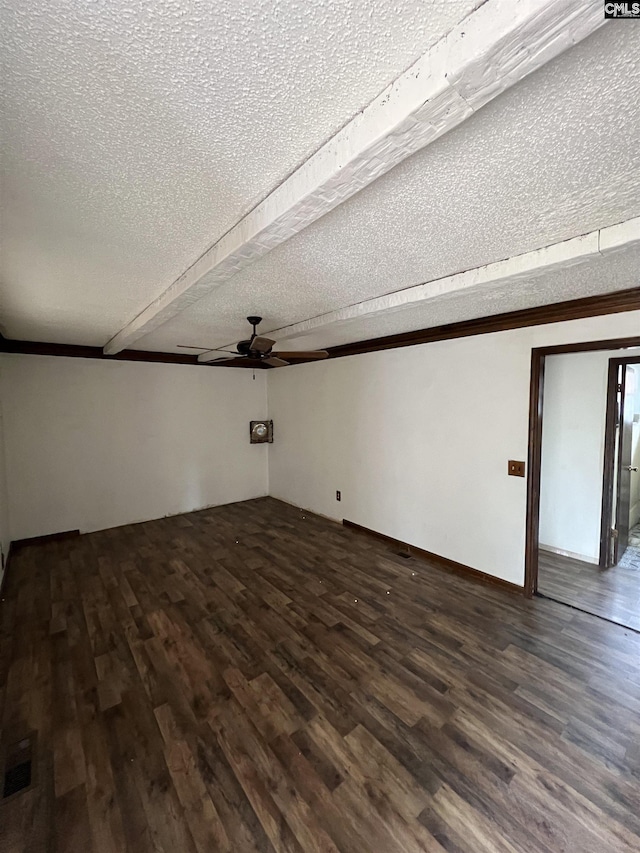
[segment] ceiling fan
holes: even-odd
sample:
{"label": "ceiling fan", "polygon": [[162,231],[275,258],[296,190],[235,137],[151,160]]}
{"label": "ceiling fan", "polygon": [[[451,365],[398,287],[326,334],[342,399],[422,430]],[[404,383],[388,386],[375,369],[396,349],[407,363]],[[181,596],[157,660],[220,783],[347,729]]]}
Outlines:
{"label": "ceiling fan", "polygon": [[[262,320],[260,316],[250,316],[246,318],[252,327],[252,333],[249,339],[240,341],[237,345],[235,354],[234,351],[182,345],[177,345],[183,348],[208,350],[198,356],[198,361],[202,363],[214,364],[220,366],[246,367],[250,368],[279,367],[302,361],[314,360],[327,358],[329,354],[326,350],[304,351],[283,351],[273,352],[272,349],[276,342],[268,338],[259,336],[255,330]],[[219,352],[231,353],[224,356],[217,356]]]}

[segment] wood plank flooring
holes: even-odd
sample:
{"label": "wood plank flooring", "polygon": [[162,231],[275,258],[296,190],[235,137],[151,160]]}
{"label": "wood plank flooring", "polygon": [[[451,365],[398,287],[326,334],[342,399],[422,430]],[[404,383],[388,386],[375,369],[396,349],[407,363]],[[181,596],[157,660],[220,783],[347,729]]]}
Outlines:
{"label": "wood plank flooring", "polygon": [[397,557],[381,542],[268,498],[20,549],[12,560],[0,612],[0,713],[2,745],[37,732],[37,779],[33,789],[0,803],[0,849],[3,853],[44,851],[286,853],[611,853],[640,850],[640,635],[543,599],[531,601],[451,575],[418,560]]}
{"label": "wood plank flooring", "polygon": [[[636,560],[628,559],[627,564],[605,569],[592,564],[546,551],[539,551],[538,591],[546,596],[640,632],[640,567]],[[629,551],[640,550],[631,545]]]}

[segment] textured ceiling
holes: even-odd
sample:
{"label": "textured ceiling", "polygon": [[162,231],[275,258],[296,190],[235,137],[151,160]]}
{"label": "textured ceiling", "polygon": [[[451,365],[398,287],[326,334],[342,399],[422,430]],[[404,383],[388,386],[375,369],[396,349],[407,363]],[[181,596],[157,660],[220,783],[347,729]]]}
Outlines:
{"label": "textured ceiling", "polygon": [[562,270],[522,280],[504,281],[479,287],[472,292],[458,291],[426,302],[391,310],[376,316],[365,316],[330,325],[296,338],[283,338],[282,348],[289,350],[311,349],[349,343],[482,317],[640,286],[640,246],[636,243],[633,248]]}
{"label": "textured ceiling", "polygon": [[[506,93],[454,131],[409,160],[168,323],[137,343],[141,349],[171,349],[177,344],[224,345],[244,332],[243,316],[257,312],[265,317],[264,330],[280,328],[372,297],[522,253],[640,214],[640,151],[636,142],[640,125],[640,88],[619,86],[620,80],[634,79],[640,71],[640,27],[607,26]],[[478,316],[527,305],[522,293],[484,305],[485,295],[466,294],[450,320],[444,310],[453,311],[453,301],[444,302],[436,323]],[[536,294],[537,283],[528,290],[532,305],[610,290],[610,281],[593,277],[577,278],[571,292]],[[314,338],[314,345],[336,343],[329,329]],[[638,286],[637,276],[617,277],[621,287]],[[401,331],[396,318],[390,320],[388,332]],[[422,319],[428,326],[433,306]]]}
{"label": "textured ceiling", "polygon": [[477,5],[479,0],[394,0],[394,4],[322,0],[162,0],[110,0],[106,2],[31,0],[0,0],[4,115],[2,171],[3,199],[1,287],[3,321],[7,335],[101,345],[164,289],[211,244],[443,34]]}
{"label": "textured ceiling", "polygon": [[[28,4],[1,0],[5,103],[3,174],[4,215],[0,287],[3,330],[9,337],[101,345],[161,293],[201,252],[478,2],[399,0],[393,4],[257,0],[91,3],[69,0],[60,8],[42,0]],[[136,348],[179,351],[176,344],[223,346],[246,334],[245,314],[263,314],[265,332],[413,285],[542,247],[640,214],[640,87],[628,85],[640,72],[640,26],[611,23],[482,109],[478,114],[140,341]],[[638,257],[632,252],[553,276],[448,297],[418,307],[319,331],[286,347],[325,346],[638,285]]]}

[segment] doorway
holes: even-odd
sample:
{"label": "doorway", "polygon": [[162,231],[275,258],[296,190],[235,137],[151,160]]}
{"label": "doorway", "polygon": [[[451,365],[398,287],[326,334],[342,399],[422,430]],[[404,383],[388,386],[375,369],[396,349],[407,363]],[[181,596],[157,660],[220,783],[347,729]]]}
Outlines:
{"label": "doorway", "polygon": [[608,378],[601,537],[600,564],[604,569],[623,565],[640,570],[640,356],[610,359]]}
{"label": "doorway", "polygon": [[640,631],[640,471],[640,358],[640,338],[533,350],[532,359],[526,565],[526,590],[529,595],[542,595]]}

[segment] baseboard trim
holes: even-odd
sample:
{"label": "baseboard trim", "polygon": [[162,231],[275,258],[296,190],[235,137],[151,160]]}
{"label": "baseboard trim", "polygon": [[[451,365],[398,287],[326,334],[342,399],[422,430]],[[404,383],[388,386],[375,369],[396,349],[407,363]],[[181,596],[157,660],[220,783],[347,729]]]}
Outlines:
{"label": "baseboard trim", "polygon": [[600,560],[596,557],[590,557],[553,546],[547,545],[540,543],[538,547],[540,552],[542,551],[566,557],[583,562],[598,566]]}
{"label": "baseboard trim", "polygon": [[29,545],[42,544],[50,542],[70,539],[80,536],[80,530],[71,530],[45,535],[12,541],[10,548],[15,549]]}
{"label": "baseboard trim", "polygon": [[346,527],[367,535],[389,544],[411,555],[436,564],[443,569],[483,584],[494,586],[508,592],[520,595],[525,595],[524,586],[520,586],[434,553],[417,547],[379,532],[350,521],[344,518],[342,524]]}

